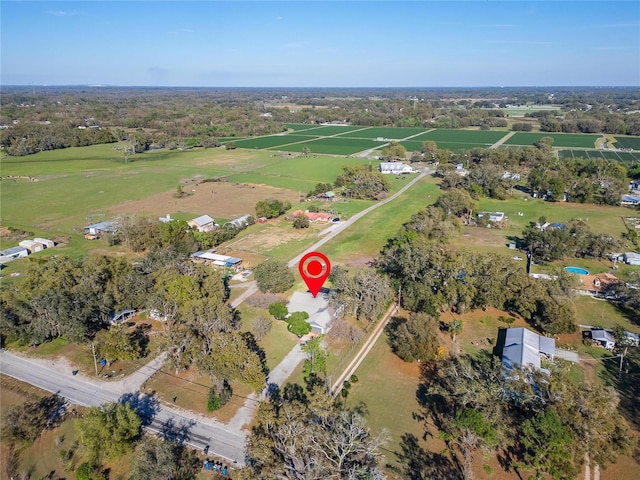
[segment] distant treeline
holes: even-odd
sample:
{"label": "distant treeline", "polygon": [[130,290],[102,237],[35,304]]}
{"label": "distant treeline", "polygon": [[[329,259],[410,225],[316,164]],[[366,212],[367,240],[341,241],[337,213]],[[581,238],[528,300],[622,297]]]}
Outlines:
{"label": "distant treeline", "polygon": [[640,135],[640,93],[634,88],[572,88],[400,89],[292,89],[175,88],[69,87],[3,87],[0,102],[0,144],[8,155],[27,155],[39,151],[127,140],[131,142],[132,150],[141,151],[152,145],[168,148],[215,147],[222,138],[267,135],[282,132],[286,123],[319,123],[336,121],[365,126],[463,128],[475,126],[485,129],[508,126],[507,106],[555,105],[561,109],[530,113],[513,128],[526,131],[529,122],[539,123],[542,131],[597,133]]}

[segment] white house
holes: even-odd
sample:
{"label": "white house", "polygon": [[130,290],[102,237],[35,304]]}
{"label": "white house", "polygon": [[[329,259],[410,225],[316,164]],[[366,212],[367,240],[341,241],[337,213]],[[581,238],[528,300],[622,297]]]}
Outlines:
{"label": "white house", "polygon": [[213,218],[208,215],[203,215],[193,219],[187,222],[189,226],[196,229],[201,232],[208,232],[214,230],[218,226],[215,222]]}
{"label": "white house", "polygon": [[385,174],[396,174],[415,173],[412,167],[403,163],[397,162],[382,162],[379,167],[380,173]]}

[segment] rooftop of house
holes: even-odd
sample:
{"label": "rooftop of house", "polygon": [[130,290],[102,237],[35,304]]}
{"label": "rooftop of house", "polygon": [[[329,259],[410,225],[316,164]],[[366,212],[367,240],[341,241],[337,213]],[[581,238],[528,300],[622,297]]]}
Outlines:
{"label": "rooftop of house", "polygon": [[525,328],[510,328],[506,330],[505,342],[502,357],[502,363],[505,368],[510,369],[517,367],[521,368],[530,365],[537,369],[541,369],[541,354],[552,356],[555,355],[555,340],[547,337],[541,336]]}
{"label": "rooftop of house", "polygon": [[214,219],[208,215],[204,215],[200,216],[189,221],[199,226],[201,226],[206,225],[211,223],[215,223]]}

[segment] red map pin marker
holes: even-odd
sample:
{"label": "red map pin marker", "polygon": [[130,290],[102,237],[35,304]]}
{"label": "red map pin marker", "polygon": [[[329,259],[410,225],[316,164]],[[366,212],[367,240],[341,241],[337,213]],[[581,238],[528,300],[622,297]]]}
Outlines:
{"label": "red map pin marker", "polygon": [[316,297],[330,273],[331,265],[327,257],[323,254],[319,252],[310,252],[303,256],[299,263],[299,271],[301,276],[314,298]]}

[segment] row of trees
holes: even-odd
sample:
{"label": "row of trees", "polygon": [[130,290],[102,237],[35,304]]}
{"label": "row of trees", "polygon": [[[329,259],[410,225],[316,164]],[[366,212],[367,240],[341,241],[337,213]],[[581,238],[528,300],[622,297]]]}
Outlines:
{"label": "row of trees", "polygon": [[207,249],[218,245],[235,237],[246,226],[239,228],[230,224],[205,232],[201,232],[191,228],[184,220],[174,220],[165,223],[159,222],[155,219],[143,216],[124,216],[117,219],[118,227],[117,231],[108,235],[109,244],[121,244],[135,252],[140,252],[158,250],[173,250],[178,256],[183,257],[201,249]]}
{"label": "row of trees", "polygon": [[573,221],[566,225],[560,224],[548,225],[545,229],[546,219],[542,218],[539,222],[530,222],[522,232],[521,248],[531,252],[536,261],[547,262],[563,259],[570,256],[575,257],[605,258],[609,253],[617,251],[624,245],[623,240],[607,234],[597,234],[592,232],[588,224],[583,221]]}
{"label": "row of trees", "polygon": [[[443,189],[457,188],[466,190],[475,198],[482,196],[499,199],[505,199],[511,196],[516,185],[526,182],[529,191],[549,200],[564,201],[566,193],[569,201],[583,203],[598,203],[616,205],[620,203],[621,195],[627,191],[627,169],[616,161],[603,158],[593,159],[575,158],[559,160],[552,152],[553,138],[543,137],[535,146],[516,151],[512,150],[489,150],[475,149],[463,154],[458,154],[451,156],[438,166],[438,173],[443,179],[441,185]],[[468,169],[468,174],[462,177],[453,168],[454,162],[463,162]],[[433,158],[442,158],[439,149],[432,153]],[[431,146],[426,151],[433,151]]]}
{"label": "row of trees", "polygon": [[[458,462],[446,464],[451,479],[458,470],[465,479],[472,478],[471,464],[482,449],[496,452],[503,462],[518,471],[533,470],[536,478],[569,479],[578,476],[585,457],[593,465],[605,466],[615,462],[617,456],[631,453],[634,443],[625,420],[618,411],[618,396],[612,388],[586,383],[577,383],[569,379],[569,366],[559,360],[548,366],[550,374],[534,370],[523,371],[505,381],[500,361],[488,353],[473,356],[453,357],[437,365],[431,364],[424,367],[418,398],[426,431],[433,422],[441,432],[449,450]],[[431,466],[422,465],[425,470]]]}
{"label": "row of trees", "polygon": [[490,306],[517,313],[547,333],[553,334],[575,331],[575,311],[571,299],[574,280],[567,272],[559,271],[555,280],[534,279],[525,274],[523,266],[501,255],[474,253],[449,247],[445,242],[455,230],[456,221],[438,207],[430,207],[413,216],[395,237],[389,239],[378,258],[377,263],[389,276],[397,289],[401,289],[401,305],[412,312],[424,312],[437,318],[441,310],[451,310],[461,313],[472,309]]}
{"label": "row of trees", "polygon": [[386,197],[390,189],[390,185],[387,179],[381,174],[373,169],[371,165],[359,165],[361,166],[346,167],[342,168],[344,173],[337,177],[334,185],[339,188],[342,187],[342,194],[348,198],[375,200],[379,200]]}

